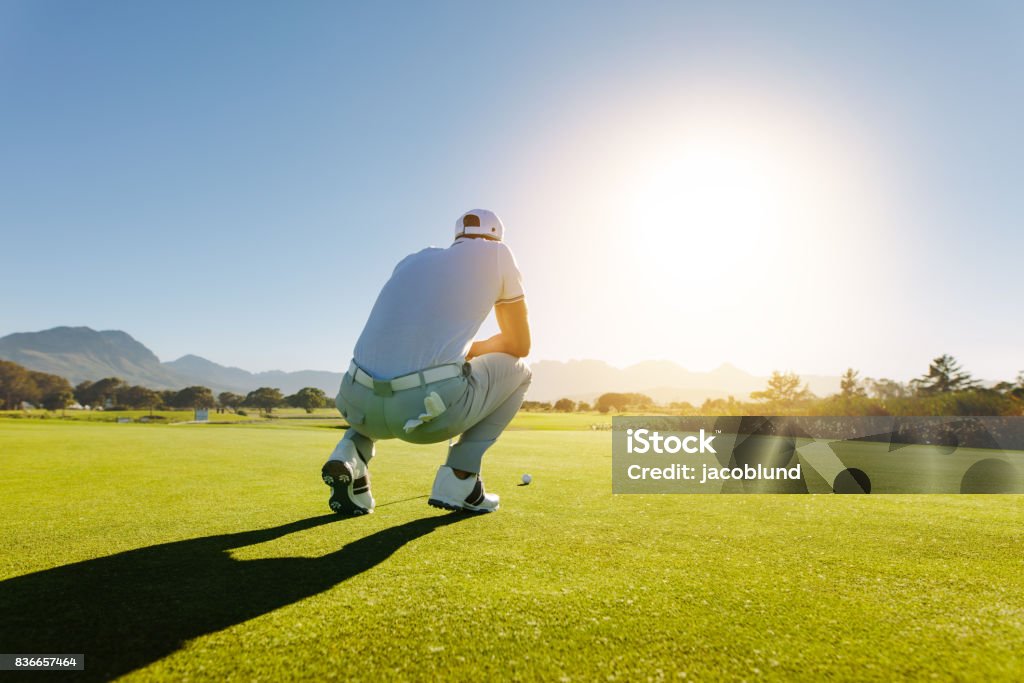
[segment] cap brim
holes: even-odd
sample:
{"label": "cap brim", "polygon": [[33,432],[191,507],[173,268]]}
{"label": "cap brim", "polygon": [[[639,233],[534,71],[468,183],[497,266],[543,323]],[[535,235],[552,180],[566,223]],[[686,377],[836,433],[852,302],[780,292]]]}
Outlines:
{"label": "cap brim", "polygon": [[501,240],[500,234],[496,232],[491,232],[490,228],[476,227],[466,227],[468,228],[463,228],[461,232],[456,234],[456,237],[459,237],[469,235],[479,236],[499,241]]}

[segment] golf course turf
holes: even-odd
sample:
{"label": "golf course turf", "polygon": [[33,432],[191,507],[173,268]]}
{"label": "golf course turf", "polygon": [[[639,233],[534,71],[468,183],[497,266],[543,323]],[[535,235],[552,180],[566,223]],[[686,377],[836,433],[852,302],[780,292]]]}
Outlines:
{"label": "golf course turf", "polygon": [[[343,431],[311,424],[155,425],[0,419],[0,652],[85,653],[87,679],[228,680],[311,678],[375,680],[566,680],[797,679],[890,680],[894,678],[1020,680],[1024,672],[1024,496],[611,495],[611,432],[523,417],[485,458],[485,483],[503,498],[500,512],[481,516],[439,513],[425,502],[445,447],[382,442],[371,468],[377,511],[368,517],[341,519],[329,513],[318,469]],[[534,483],[517,485],[527,471]]]}

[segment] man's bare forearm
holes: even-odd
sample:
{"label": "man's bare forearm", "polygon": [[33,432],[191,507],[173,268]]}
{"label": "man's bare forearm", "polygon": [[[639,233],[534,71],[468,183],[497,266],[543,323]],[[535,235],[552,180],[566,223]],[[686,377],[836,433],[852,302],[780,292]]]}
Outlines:
{"label": "man's bare forearm", "polygon": [[504,353],[518,357],[522,357],[526,355],[520,345],[503,333],[500,333],[487,339],[474,342],[467,354],[467,360],[483,355],[491,353]]}

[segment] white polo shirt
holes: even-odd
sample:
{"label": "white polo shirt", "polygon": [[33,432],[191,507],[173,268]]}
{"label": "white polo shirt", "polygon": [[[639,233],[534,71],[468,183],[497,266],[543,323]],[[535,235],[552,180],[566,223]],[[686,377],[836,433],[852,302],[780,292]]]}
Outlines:
{"label": "white polo shirt", "polygon": [[510,249],[502,242],[479,238],[458,238],[449,248],[431,247],[408,256],[399,263],[377,298],[364,329],[355,346],[354,359],[357,365],[378,379],[389,379],[441,364],[463,362],[474,337],[494,305],[521,301],[524,297],[520,272]]}

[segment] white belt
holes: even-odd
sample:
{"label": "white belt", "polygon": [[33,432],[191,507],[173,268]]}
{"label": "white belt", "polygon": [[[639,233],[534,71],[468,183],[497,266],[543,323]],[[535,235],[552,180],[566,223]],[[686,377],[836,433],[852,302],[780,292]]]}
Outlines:
{"label": "white belt", "polygon": [[465,374],[465,364],[449,364],[430,368],[417,372],[397,377],[390,380],[376,380],[360,368],[352,361],[348,372],[352,376],[354,381],[372,390],[379,395],[388,395],[393,392],[419,387],[424,385],[457,377]]}

